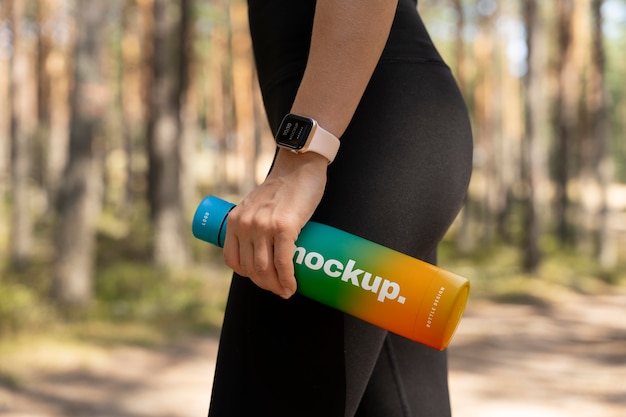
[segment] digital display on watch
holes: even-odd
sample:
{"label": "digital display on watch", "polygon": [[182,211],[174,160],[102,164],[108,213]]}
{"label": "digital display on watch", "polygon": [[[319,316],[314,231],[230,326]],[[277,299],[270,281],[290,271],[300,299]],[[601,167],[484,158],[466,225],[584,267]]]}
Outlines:
{"label": "digital display on watch", "polygon": [[277,133],[276,138],[277,145],[278,144],[294,150],[300,150],[305,146],[314,124],[313,120],[303,117],[297,116],[289,113],[283,120]]}

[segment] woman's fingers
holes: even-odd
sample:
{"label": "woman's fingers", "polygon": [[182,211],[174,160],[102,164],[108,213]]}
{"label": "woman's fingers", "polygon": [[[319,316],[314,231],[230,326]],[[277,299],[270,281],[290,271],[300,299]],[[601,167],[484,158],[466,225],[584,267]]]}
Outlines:
{"label": "woman's fingers", "polygon": [[282,229],[270,227],[259,220],[257,225],[254,220],[242,220],[235,211],[230,218],[224,248],[224,255],[225,263],[238,274],[249,278],[259,287],[272,292],[284,298],[288,298],[296,292],[296,283],[294,275],[293,258],[295,239],[288,236],[297,236],[297,233],[289,233]]}
{"label": "woman's fingers", "polygon": [[293,257],[296,240],[302,228],[311,217],[321,200],[326,182],[326,173],[329,161],[322,156],[314,153],[297,154],[282,149],[278,154],[272,169],[265,181],[249,193],[238,206],[230,212],[224,248],[224,257],[227,265],[240,275],[249,277],[256,285],[288,299],[296,290],[297,286],[294,274]]}
{"label": "woman's fingers", "polygon": [[271,241],[265,239],[261,239],[254,244],[252,258],[253,266],[248,276],[260,287],[270,291],[282,297],[287,298],[284,290],[280,282],[273,262],[274,254],[274,249]]}
{"label": "woman's fingers", "polygon": [[239,242],[236,236],[232,232],[231,234],[228,229],[223,247],[223,254],[224,260],[227,266],[234,270],[237,274],[243,275],[240,264],[240,255]]}
{"label": "woman's fingers", "polygon": [[274,264],[278,280],[279,281],[283,291],[282,298],[288,298],[295,293],[297,286],[294,273],[294,268],[293,259],[295,247],[295,241],[283,235],[278,237],[275,241],[274,248],[273,264]]}

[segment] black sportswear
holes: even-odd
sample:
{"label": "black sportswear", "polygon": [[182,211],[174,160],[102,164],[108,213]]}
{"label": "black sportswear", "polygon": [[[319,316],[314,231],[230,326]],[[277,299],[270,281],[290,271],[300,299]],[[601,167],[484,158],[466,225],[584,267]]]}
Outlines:
{"label": "black sportswear", "polygon": [[[342,144],[336,159],[329,167],[326,191],[313,219],[432,263],[436,261],[436,247],[457,214],[464,199],[471,171],[472,147],[471,131],[466,108],[452,74],[433,45],[416,10],[415,0],[400,0],[387,45],[351,122],[341,140]],[[209,416],[218,417],[262,416],[275,417],[385,417],[450,416],[446,354],[392,334],[296,294],[287,301],[255,286],[250,280],[234,275],[223,325]],[[275,131],[284,115],[289,112],[305,68],[310,41],[315,4],[314,0],[249,0],[249,19],[258,74],[270,127]]]}

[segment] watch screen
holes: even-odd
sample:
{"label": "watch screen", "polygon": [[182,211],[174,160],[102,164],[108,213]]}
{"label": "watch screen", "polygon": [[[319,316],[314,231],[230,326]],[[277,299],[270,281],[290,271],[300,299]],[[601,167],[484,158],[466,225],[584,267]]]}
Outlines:
{"label": "watch screen", "polygon": [[310,119],[289,114],[283,119],[276,137],[277,144],[296,150],[302,149],[306,143],[313,126],[313,121]]}

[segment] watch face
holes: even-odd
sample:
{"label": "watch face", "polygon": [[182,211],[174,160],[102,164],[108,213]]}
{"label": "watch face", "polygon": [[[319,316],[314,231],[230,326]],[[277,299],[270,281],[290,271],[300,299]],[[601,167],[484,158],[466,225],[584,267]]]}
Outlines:
{"label": "watch face", "polygon": [[289,114],[283,119],[276,137],[276,142],[280,145],[292,149],[297,150],[301,149],[305,146],[314,124],[313,120],[306,118],[290,114]]}

